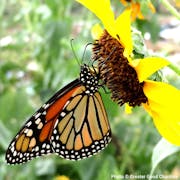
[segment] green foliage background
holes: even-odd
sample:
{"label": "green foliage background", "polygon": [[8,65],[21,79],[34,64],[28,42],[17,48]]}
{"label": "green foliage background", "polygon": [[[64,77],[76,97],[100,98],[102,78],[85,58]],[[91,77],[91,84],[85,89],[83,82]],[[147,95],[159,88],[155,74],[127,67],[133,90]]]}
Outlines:
{"label": "green foliage background", "polygon": [[[27,180],[38,179],[49,180],[54,179],[60,175],[65,175],[72,180],[102,180],[111,179],[111,175],[131,174],[135,175],[142,174],[149,174],[151,169],[151,157],[153,148],[160,139],[160,136],[154,127],[152,120],[144,111],[142,108],[135,108],[133,114],[127,116],[124,112],[124,109],[111,101],[110,94],[106,94],[102,89],[101,92],[107,111],[113,134],[113,140],[107,148],[97,155],[82,161],[72,162],[53,155],[38,158],[28,163],[22,165],[10,166],[5,163],[4,156],[9,143],[27,119],[47,100],[59,89],[79,76],[79,66],[72,52],[70,41],[74,37],[73,47],[78,58],[81,59],[86,45],[92,41],[90,33],[91,26],[98,21],[95,16],[88,12],[74,1],[58,0],[31,1],[25,0],[1,0],[0,11],[0,179],[9,180]],[[174,154],[159,165],[156,171],[157,174],[172,174],[176,168],[180,166],[179,158]],[[87,47],[84,60],[90,58],[90,52]],[[143,24],[139,22],[143,29],[148,28],[148,23]]]}

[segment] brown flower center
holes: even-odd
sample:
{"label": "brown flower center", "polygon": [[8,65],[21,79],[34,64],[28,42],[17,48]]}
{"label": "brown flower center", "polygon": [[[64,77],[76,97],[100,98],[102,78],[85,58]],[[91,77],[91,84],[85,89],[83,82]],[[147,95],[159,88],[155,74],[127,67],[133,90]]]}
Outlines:
{"label": "brown flower center", "polygon": [[103,81],[110,90],[112,94],[112,99],[122,106],[124,103],[128,103],[131,106],[141,105],[141,103],[143,103],[147,102],[147,98],[144,94],[143,89],[143,83],[140,83],[138,79],[137,74],[134,68],[130,66],[126,57],[125,58],[123,54],[124,50],[124,47],[120,44],[118,40],[109,35],[106,29],[100,39],[95,41],[93,49],[93,58],[94,60],[98,60],[98,66],[100,74],[100,76]]}

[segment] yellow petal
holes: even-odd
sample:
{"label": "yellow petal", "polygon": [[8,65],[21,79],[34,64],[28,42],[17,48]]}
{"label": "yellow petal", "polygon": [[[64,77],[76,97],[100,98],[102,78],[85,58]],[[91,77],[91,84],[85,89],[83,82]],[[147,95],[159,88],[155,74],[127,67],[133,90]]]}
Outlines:
{"label": "yellow petal", "polygon": [[180,7],[180,0],[175,0],[175,3],[177,7]]}
{"label": "yellow petal", "polygon": [[114,16],[114,14],[111,8],[110,4],[110,0],[75,0],[85,6],[87,8],[95,14],[102,22],[105,28],[111,36],[119,40],[122,45],[123,45],[125,49],[124,52],[124,56],[128,58],[128,61],[130,58],[130,54],[131,56],[133,46],[132,46],[131,27],[131,22],[130,18],[131,10],[125,10],[115,21]]}
{"label": "yellow petal", "polygon": [[180,91],[174,87],[168,84],[162,82],[146,81],[145,82],[143,89],[145,94],[148,99],[147,103],[143,105],[146,110],[152,117],[155,125],[161,135],[166,139],[173,144],[178,145],[180,145],[180,112],[179,108],[180,108],[179,104],[180,100]]}
{"label": "yellow petal", "polygon": [[123,5],[126,6],[128,5],[126,0],[120,0]]}
{"label": "yellow petal", "polygon": [[151,10],[152,13],[155,13],[156,11],[155,7],[154,6],[151,2],[148,2],[148,6]]}
{"label": "yellow petal", "polygon": [[169,103],[174,103],[176,102],[176,104],[173,104],[179,106],[180,109],[179,102],[176,101],[176,97],[177,98],[179,98],[179,90],[172,86],[166,83],[162,82],[158,82],[154,81],[146,80],[143,87],[143,90],[146,96],[150,99],[154,101],[165,105]]}
{"label": "yellow petal", "polygon": [[[160,108],[160,109],[156,107],[157,109],[154,111],[150,108],[154,106],[152,105],[150,101],[149,104],[144,105],[144,107],[148,113],[152,116],[153,120],[154,123],[157,129],[161,135],[163,137],[171,143],[175,145],[176,145],[180,146],[180,122],[178,121],[180,118],[180,116],[166,115],[168,114],[163,112],[167,112],[170,113],[171,111],[171,110],[164,108],[162,109],[161,105]],[[174,110],[175,111],[178,109]]]}
{"label": "yellow petal", "polygon": [[169,63],[170,62],[165,59],[157,57],[146,57],[148,58],[140,59],[139,59],[131,61],[130,65],[135,69],[138,76],[139,81],[142,82],[147,79],[147,78],[158,70],[165,66],[167,66]]}
{"label": "yellow petal", "polygon": [[142,15],[141,11],[139,11],[138,16],[139,19],[144,20],[145,18],[143,14]]}
{"label": "yellow petal", "polygon": [[58,175],[60,176],[56,176],[55,179],[56,180],[70,180],[69,177],[68,177],[64,175]]}
{"label": "yellow petal", "polygon": [[141,12],[140,5],[141,4],[137,2],[133,2],[135,3],[132,3],[131,8],[132,6],[132,11],[131,15],[132,21],[136,20],[137,16],[141,19],[143,19],[144,18]]}
{"label": "yellow petal", "polygon": [[106,30],[107,28],[107,31],[110,27],[110,30],[113,23],[114,25],[114,14],[111,8],[110,4],[110,0],[75,0],[85,6],[87,8],[95,14],[102,22]]}
{"label": "yellow petal", "polygon": [[132,112],[132,106],[129,106],[126,102],[125,107],[125,113],[127,114],[131,114]]}
{"label": "yellow petal", "polygon": [[116,31],[111,33],[116,33],[114,34],[110,34],[114,37],[117,38],[117,34],[118,35],[120,39],[119,39],[121,44],[123,45],[125,49],[124,52],[124,56],[128,58],[131,54],[133,49],[133,45],[131,33],[131,11],[132,10],[128,9],[126,10],[116,19],[115,23],[115,27],[114,27]]}
{"label": "yellow petal", "polygon": [[103,30],[99,24],[96,24],[92,27],[91,32],[93,39],[97,40],[98,39],[100,38],[103,33]]}

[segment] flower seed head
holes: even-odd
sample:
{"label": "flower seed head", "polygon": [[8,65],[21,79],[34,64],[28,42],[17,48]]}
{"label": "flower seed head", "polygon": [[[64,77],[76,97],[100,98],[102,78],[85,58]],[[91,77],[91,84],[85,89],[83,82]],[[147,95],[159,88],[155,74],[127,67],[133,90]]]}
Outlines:
{"label": "flower seed head", "polygon": [[124,49],[124,48],[117,39],[116,39],[109,35],[106,29],[100,39],[95,41],[93,49],[93,59],[98,61],[98,66],[100,74],[100,78],[103,80],[106,85],[110,90],[112,94],[112,99],[122,106],[125,103],[127,103],[131,106],[141,105],[141,103],[143,103],[147,102],[147,98],[144,94],[143,89],[143,83],[139,82],[137,74],[135,70],[132,66],[130,66],[127,58],[123,55]]}

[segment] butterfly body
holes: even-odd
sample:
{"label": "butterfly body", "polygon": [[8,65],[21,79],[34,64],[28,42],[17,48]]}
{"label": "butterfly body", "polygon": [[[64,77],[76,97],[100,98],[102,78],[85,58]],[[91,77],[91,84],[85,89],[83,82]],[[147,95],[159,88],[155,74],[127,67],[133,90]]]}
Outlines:
{"label": "butterfly body", "polygon": [[80,78],[73,81],[60,90],[41,107],[25,124],[10,144],[6,153],[6,161],[10,164],[20,164],[42,155],[55,153],[66,159],[75,160],[79,160],[93,155],[105,148],[105,146],[111,141],[111,133],[109,124],[100,93],[98,92],[99,86],[99,79],[98,74],[92,72],[86,64],[81,67]]}

